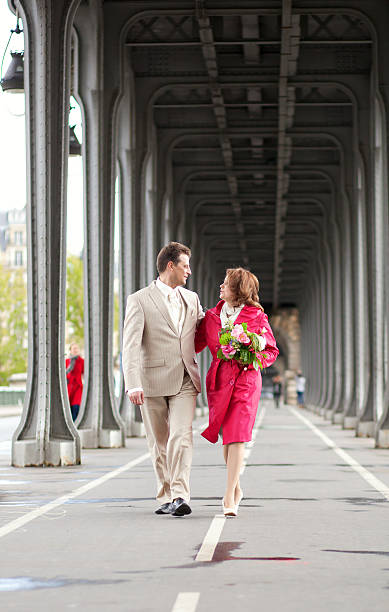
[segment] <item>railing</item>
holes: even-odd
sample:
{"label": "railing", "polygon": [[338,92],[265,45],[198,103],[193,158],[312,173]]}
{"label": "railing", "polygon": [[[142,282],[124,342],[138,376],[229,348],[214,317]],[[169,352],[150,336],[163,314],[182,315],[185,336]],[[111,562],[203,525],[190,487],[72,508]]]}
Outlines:
{"label": "railing", "polygon": [[18,406],[23,404],[25,393],[25,389],[23,388],[0,387],[0,406]]}

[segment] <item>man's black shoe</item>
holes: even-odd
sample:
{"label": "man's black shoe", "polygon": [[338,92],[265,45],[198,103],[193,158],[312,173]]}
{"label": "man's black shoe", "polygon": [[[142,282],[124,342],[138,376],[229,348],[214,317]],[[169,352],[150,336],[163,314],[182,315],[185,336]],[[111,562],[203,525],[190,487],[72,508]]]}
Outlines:
{"label": "man's black shoe", "polygon": [[190,507],[185,501],[185,500],[181,498],[176,498],[171,504],[171,509],[170,513],[174,516],[182,516],[190,514],[192,511]]}
{"label": "man's black shoe", "polygon": [[170,514],[172,509],[171,506],[173,505],[169,502],[170,503],[165,503],[160,506],[154,513],[159,515],[162,514]]}

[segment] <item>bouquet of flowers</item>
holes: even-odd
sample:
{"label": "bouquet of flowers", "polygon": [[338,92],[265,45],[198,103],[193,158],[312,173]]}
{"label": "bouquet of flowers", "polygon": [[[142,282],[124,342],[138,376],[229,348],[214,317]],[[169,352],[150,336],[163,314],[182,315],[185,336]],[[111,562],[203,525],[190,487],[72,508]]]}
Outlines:
{"label": "bouquet of flowers", "polygon": [[259,334],[247,330],[247,323],[235,324],[229,322],[225,327],[220,330],[219,335],[219,339],[220,347],[217,353],[217,357],[226,361],[234,359],[243,366],[247,366],[252,364],[255,370],[263,369],[262,358],[267,358],[266,354],[262,352],[266,345],[264,334],[267,328],[263,328]]}

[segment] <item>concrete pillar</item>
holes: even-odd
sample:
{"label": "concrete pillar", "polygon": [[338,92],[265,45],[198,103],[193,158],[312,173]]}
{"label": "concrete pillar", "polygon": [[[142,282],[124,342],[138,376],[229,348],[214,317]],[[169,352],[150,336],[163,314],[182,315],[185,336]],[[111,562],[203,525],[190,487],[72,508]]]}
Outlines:
{"label": "concrete pillar", "polygon": [[72,422],[68,400],[65,373],[64,323],[65,319],[66,241],[66,199],[68,140],[68,115],[70,95],[70,46],[72,22],[79,0],[22,0],[15,3],[23,20],[25,35],[25,79],[27,134],[28,233],[29,239],[28,274],[29,352],[27,391],[21,421],[13,437],[12,448],[12,464],[16,466],[71,465],[80,463],[80,441]]}
{"label": "concrete pillar", "polygon": [[368,325],[367,321],[368,313],[367,270],[366,218],[366,200],[364,163],[359,155],[357,171],[356,182],[357,191],[356,196],[355,230],[356,232],[354,258],[355,258],[355,275],[356,295],[355,306],[356,310],[355,321],[356,328],[355,343],[356,391],[357,415],[357,431],[359,418],[363,414],[367,399],[368,381],[370,368],[369,363],[368,337]]}
{"label": "concrete pillar", "polygon": [[116,156],[114,143],[115,113],[119,84],[119,70],[117,64],[118,52],[118,38],[105,31],[107,24],[99,2],[95,1],[80,6],[76,18],[76,27],[80,33],[79,93],[84,107],[85,125],[85,283],[86,327],[85,331],[86,345],[86,383],[79,417],[77,423],[83,447],[87,448],[110,447],[121,447],[124,443],[124,425],[120,417],[115,399],[112,370],[112,343],[113,247],[114,204],[116,169]]}
{"label": "concrete pillar", "polygon": [[[369,410],[377,415],[378,422],[374,427],[376,447],[389,447],[389,363],[388,359],[389,333],[388,322],[389,300],[388,290],[389,284],[389,247],[388,170],[389,108],[389,66],[386,60],[389,52],[389,41],[387,35],[388,7],[387,3],[379,3],[381,10],[373,11],[369,16],[375,27],[376,55],[377,61],[372,72],[372,90],[376,92],[376,100],[370,98],[370,106],[375,112],[375,121],[370,124],[375,126],[376,136],[374,145],[370,142],[370,150],[374,150],[375,162],[372,174],[375,178],[375,191],[378,196],[372,211],[367,206],[367,213],[373,216],[368,217],[368,241],[376,240],[372,255],[373,267],[368,270],[374,278],[375,300],[372,304],[371,329],[373,345],[370,357],[371,361],[371,382],[368,395],[367,406]],[[370,394],[374,396],[375,406],[371,403]],[[378,365],[377,376],[374,371]],[[376,146],[381,140],[381,147]],[[380,362],[382,358],[382,375]],[[381,134],[377,134],[377,129]]]}
{"label": "concrete pillar", "polygon": [[318,257],[319,257],[319,279],[320,293],[319,297],[320,305],[320,319],[319,323],[320,327],[321,347],[321,391],[318,403],[318,413],[321,414],[326,403],[328,394],[330,369],[328,364],[330,359],[328,341],[328,327],[327,292],[326,285],[327,277],[324,262],[324,258],[326,246],[323,239],[321,245]]}
{"label": "concrete pillar", "polygon": [[354,259],[355,251],[353,244],[355,238],[354,225],[354,218],[350,206],[350,201],[346,195],[343,200],[342,215],[342,274],[343,278],[342,289],[343,294],[342,297],[343,309],[342,313],[343,323],[342,355],[343,359],[344,385],[343,413],[341,422],[344,429],[355,429],[357,422],[357,414],[356,410],[354,365],[356,357],[354,340],[355,334],[355,300],[357,297],[355,286],[354,268],[355,264]]}
{"label": "concrete pillar", "polygon": [[342,351],[342,338],[343,334],[342,325],[342,286],[340,252],[340,244],[339,231],[334,219],[332,225],[331,239],[332,243],[331,272],[331,301],[330,308],[332,320],[333,355],[334,381],[334,390],[329,411],[326,412],[326,417],[331,419],[334,422],[340,422],[341,417],[334,416],[342,412],[342,378],[343,374]]}
{"label": "concrete pillar", "polygon": [[375,269],[375,290],[376,296],[375,307],[373,315],[376,341],[375,362],[376,373],[374,382],[376,402],[376,412],[375,443],[376,447],[389,448],[389,386],[387,376],[389,367],[385,361],[388,357],[389,330],[387,326],[388,320],[388,307],[389,303],[388,292],[389,268],[388,256],[389,252],[388,237],[389,228],[388,221],[389,214],[388,207],[388,164],[386,136],[388,132],[386,126],[385,109],[381,98],[377,96],[375,106],[375,186],[376,198],[374,231],[375,237],[374,251]]}
{"label": "concrete pillar", "polygon": [[[374,176],[373,170],[374,164],[371,159],[371,152],[374,148],[374,137],[371,132],[373,123],[371,113],[370,95],[364,102],[360,109],[359,118],[360,150],[361,156],[366,162],[363,184],[364,190],[364,201],[358,204],[365,204],[362,214],[358,215],[358,223],[363,226],[364,235],[359,235],[360,240],[363,244],[361,256],[366,258],[366,301],[364,311],[364,329],[366,336],[366,343],[364,347],[366,354],[365,358],[367,362],[365,397],[360,409],[356,432],[356,436],[369,437],[374,436],[375,424],[375,412],[373,394],[373,340],[374,333],[372,320],[373,314],[373,306],[372,301],[374,293],[372,248],[371,241],[375,239],[372,233],[372,217],[375,205]],[[361,226],[357,231],[361,232]]]}
{"label": "concrete pillar", "polygon": [[347,250],[345,254],[347,258],[344,262],[345,277],[344,290],[346,325],[345,367],[347,368],[348,374],[346,383],[347,387],[346,392],[348,400],[344,410],[343,429],[356,429],[358,421],[358,401],[357,394],[358,378],[360,374],[360,355],[358,351],[358,337],[361,331],[358,325],[359,293],[359,276],[364,272],[359,268],[358,255],[359,246],[358,223],[358,214],[355,214],[355,208],[358,208],[358,174],[357,170],[358,158],[357,151],[353,150],[352,157],[354,164],[352,171],[352,180],[349,189],[353,194],[352,203],[348,200],[344,209],[345,243]]}
{"label": "concrete pillar", "polygon": [[333,284],[332,275],[333,265],[332,261],[333,257],[333,252],[331,242],[330,223],[328,220],[326,234],[328,238],[325,244],[324,260],[325,264],[325,282],[326,296],[325,300],[326,316],[326,333],[327,357],[327,389],[326,400],[323,409],[323,415],[325,416],[331,413],[335,392],[336,367],[334,357],[335,347],[333,300]]}
{"label": "concrete pillar", "polygon": [[367,318],[369,331],[368,347],[369,352],[370,372],[367,400],[357,426],[357,436],[378,436],[376,422],[381,419],[384,412],[384,394],[383,390],[384,358],[383,342],[384,332],[384,278],[385,274],[384,251],[384,224],[385,220],[384,211],[385,202],[384,175],[384,165],[385,153],[383,147],[384,130],[382,112],[377,98],[368,111],[364,113],[365,121],[369,121],[370,129],[369,151],[370,155],[367,175],[368,199],[366,208],[368,271],[367,280],[369,313]]}

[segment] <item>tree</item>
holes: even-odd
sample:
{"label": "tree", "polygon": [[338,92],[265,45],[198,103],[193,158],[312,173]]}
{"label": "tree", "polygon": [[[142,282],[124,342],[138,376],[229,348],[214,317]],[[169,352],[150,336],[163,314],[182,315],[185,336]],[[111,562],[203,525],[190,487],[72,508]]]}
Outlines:
{"label": "tree", "polygon": [[[84,345],[84,293],[83,270],[83,263],[82,258],[74,255],[68,255],[67,260],[66,306],[66,313],[67,341],[76,342],[82,346]],[[114,355],[119,351],[119,300],[118,289],[115,282],[113,300],[113,324],[114,328],[113,337],[113,345]]]}
{"label": "tree", "polygon": [[66,296],[66,310],[67,334],[71,340],[82,345],[84,344],[84,295],[83,272],[83,263],[80,257],[70,254],[67,258]]}
{"label": "tree", "polygon": [[28,331],[27,314],[27,289],[23,270],[9,270],[0,264],[0,386],[4,386],[8,385],[8,379],[13,374],[27,372]]}

